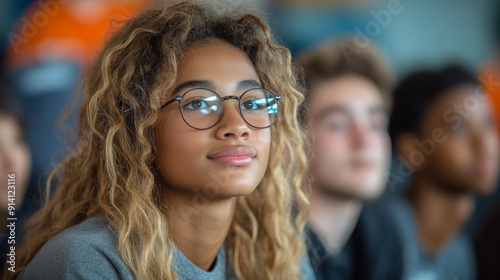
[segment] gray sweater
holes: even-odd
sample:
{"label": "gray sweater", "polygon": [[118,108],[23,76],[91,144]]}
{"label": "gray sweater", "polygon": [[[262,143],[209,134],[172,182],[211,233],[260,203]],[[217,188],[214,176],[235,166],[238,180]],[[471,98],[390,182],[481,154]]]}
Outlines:
{"label": "gray sweater", "polygon": [[[50,239],[40,250],[19,276],[20,280],[41,279],[76,279],[118,279],[131,280],[135,278],[119,256],[117,250],[117,239],[106,222],[97,218],[89,218],[81,223],[67,229]],[[231,268],[227,267],[225,246],[221,246],[217,256],[215,265],[211,271],[205,271],[197,267],[178,250],[174,251],[173,267],[179,279],[201,279],[205,280],[220,279],[237,279],[231,272]],[[302,279],[314,280],[314,275],[308,258],[304,258],[301,264]]]}

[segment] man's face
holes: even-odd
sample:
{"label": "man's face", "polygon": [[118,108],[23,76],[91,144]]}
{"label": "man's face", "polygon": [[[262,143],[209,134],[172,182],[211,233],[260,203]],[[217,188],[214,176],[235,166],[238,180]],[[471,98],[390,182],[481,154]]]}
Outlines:
{"label": "man's face", "polygon": [[[497,178],[498,160],[498,136],[490,107],[485,96],[475,91],[475,87],[470,84],[453,88],[438,98],[428,109],[422,121],[420,132],[410,141],[419,141],[420,145],[414,148],[426,152],[421,165],[416,167],[417,172],[421,172],[435,182],[437,186],[444,188],[452,192],[470,192],[478,194],[486,194],[492,192]],[[437,129],[443,130],[439,138],[434,137]],[[431,138],[435,142],[429,142]]]}
{"label": "man's face", "polygon": [[387,131],[387,112],[383,102],[382,96],[377,87],[371,81],[359,76],[350,75],[340,77],[324,83],[314,89],[310,99],[308,117],[308,127],[312,145],[313,153],[310,170],[314,178],[315,187],[340,196],[366,200],[376,198],[381,192],[385,183],[390,161],[390,142]]}

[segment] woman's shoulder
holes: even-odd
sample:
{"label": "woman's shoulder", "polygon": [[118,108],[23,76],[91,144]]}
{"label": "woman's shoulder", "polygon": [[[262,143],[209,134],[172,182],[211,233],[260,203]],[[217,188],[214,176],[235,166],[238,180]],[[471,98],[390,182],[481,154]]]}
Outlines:
{"label": "woman's shoulder", "polygon": [[59,233],[46,242],[22,272],[19,279],[133,279],[133,278],[127,267],[118,255],[117,246],[117,240],[110,226],[104,221],[94,217],[86,220]]}
{"label": "woman's shoulder", "polygon": [[82,258],[99,254],[110,256],[117,253],[116,246],[117,242],[116,238],[108,224],[99,218],[92,217],[78,224],[68,228],[53,237],[43,245],[38,254],[42,255],[47,254],[53,256],[57,256],[58,259],[63,259],[68,261],[77,260],[81,261]]}
{"label": "woman's shoulder", "polygon": [[44,246],[49,244],[60,247],[63,246],[67,246],[74,248],[82,247],[82,241],[88,245],[104,246],[106,247],[115,245],[117,241],[112,229],[108,223],[96,217],[92,217],[85,220],[78,224],[64,230],[49,240]]}

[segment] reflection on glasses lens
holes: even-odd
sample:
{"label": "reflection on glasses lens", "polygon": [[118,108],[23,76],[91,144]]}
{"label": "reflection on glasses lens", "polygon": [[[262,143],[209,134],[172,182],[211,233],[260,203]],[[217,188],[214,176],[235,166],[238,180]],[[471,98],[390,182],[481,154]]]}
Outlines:
{"label": "reflection on glasses lens", "polygon": [[273,94],[267,90],[261,89],[255,89],[248,91],[241,97],[240,104],[241,104],[240,109],[242,114],[244,118],[250,125],[258,128],[267,127],[273,124],[275,120],[277,113],[277,101]]}
{"label": "reflection on glasses lens", "polygon": [[[220,119],[223,111],[222,100],[216,93],[206,89],[192,89],[184,94],[181,103],[181,109],[182,115],[187,124],[194,128],[201,129],[205,129],[215,126]],[[265,128],[271,126],[276,120],[278,113],[278,101],[275,95],[270,91],[263,89],[252,89],[245,92],[239,99],[239,109],[244,120],[250,125],[256,128]]]}

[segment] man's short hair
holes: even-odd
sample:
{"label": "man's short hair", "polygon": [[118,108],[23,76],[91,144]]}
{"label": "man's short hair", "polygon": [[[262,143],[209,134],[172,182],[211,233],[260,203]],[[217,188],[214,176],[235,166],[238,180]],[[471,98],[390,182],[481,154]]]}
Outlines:
{"label": "man's short hair", "polygon": [[374,45],[361,45],[353,38],[345,38],[331,41],[317,47],[300,55],[298,59],[298,63],[303,69],[303,82],[306,89],[305,96],[305,101],[300,111],[300,116],[301,120],[305,120],[306,108],[311,95],[311,90],[319,84],[346,75],[356,75],[367,79],[374,83],[383,95],[384,101],[389,105],[389,93],[391,85],[392,77],[384,58],[379,50]]}

